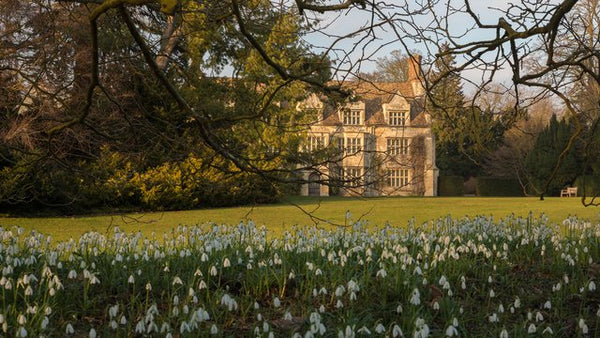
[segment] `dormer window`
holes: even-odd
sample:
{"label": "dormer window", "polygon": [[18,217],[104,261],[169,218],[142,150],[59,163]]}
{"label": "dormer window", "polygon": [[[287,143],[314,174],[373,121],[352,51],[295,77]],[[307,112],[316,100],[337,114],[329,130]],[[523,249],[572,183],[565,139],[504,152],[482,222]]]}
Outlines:
{"label": "dormer window", "polygon": [[389,114],[389,119],[388,121],[389,125],[394,126],[403,126],[406,124],[407,112],[405,111],[390,111]]}
{"label": "dormer window", "polygon": [[343,112],[343,124],[346,125],[358,125],[362,124],[361,117],[361,110],[348,110]]}

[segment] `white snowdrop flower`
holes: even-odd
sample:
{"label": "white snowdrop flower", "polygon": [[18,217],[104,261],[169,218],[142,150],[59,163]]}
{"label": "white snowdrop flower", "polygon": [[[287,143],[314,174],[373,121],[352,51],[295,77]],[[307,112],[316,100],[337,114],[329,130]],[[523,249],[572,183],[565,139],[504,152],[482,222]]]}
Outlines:
{"label": "white snowdrop flower", "polygon": [[198,268],[197,268],[194,273],[194,276],[197,277],[203,277],[203,275],[200,269]]}
{"label": "white snowdrop flower", "polygon": [[488,276],[488,283],[491,283],[489,284],[493,283],[493,281],[492,276]]}
{"label": "white snowdrop flower", "polygon": [[563,276],[563,280],[565,284],[569,284],[569,278],[566,274]]}
{"label": "white snowdrop flower", "polygon": [[423,286],[427,286],[428,285],[428,281],[427,278],[423,278],[422,283]]}
{"label": "white snowdrop flower", "polygon": [[119,305],[117,304],[112,306],[109,309],[109,317],[112,318],[117,316],[119,309]]}
{"label": "white snowdrop flower", "polygon": [[175,276],[172,282],[172,285],[182,285],[183,283],[180,277],[176,276]]}
{"label": "white snowdrop flower", "polygon": [[265,321],[264,323],[263,321],[263,332],[269,332],[270,328],[269,324]]}
{"label": "white snowdrop flower", "polygon": [[377,323],[379,324],[375,327],[375,331],[377,334],[381,334],[385,332],[386,330],[384,325],[380,323]]}
{"label": "white snowdrop flower", "polygon": [[521,304],[520,299],[517,297],[514,301],[514,308],[519,308]]}
{"label": "white snowdrop flower", "polygon": [[152,286],[151,283],[148,282],[145,287],[145,288],[147,291],[151,291],[152,290]]}
{"label": "white snowdrop flower", "polygon": [[276,308],[280,307],[281,305],[280,299],[277,297],[275,297],[273,301],[273,306]]}
{"label": "white snowdrop flower", "polygon": [[71,323],[69,323],[66,325],[65,332],[67,335],[74,334],[75,331]]}
{"label": "white snowdrop flower", "polygon": [[27,323],[27,319],[26,318],[23,314],[19,314],[17,320],[18,324],[21,325],[25,325]]}
{"label": "white snowdrop flower", "polygon": [[91,328],[89,332],[89,337],[92,338],[96,338],[97,336],[97,334],[94,328]]}
{"label": "white snowdrop flower", "polygon": [[121,325],[125,325],[127,324],[127,320],[125,315],[122,315],[120,318],[120,323]]}
{"label": "white snowdrop flower", "polygon": [[27,333],[28,334],[26,329],[22,326],[21,325],[17,331],[17,335],[15,336],[20,337],[27,337]]}
{"label": "white snowdrop flower", "polygon": [[350,294],[350,300],[353,301],[357,300],[357,297],[355,292],[353,290]]}
{"label": "white snowdrop flower", "polygon": [[128,283],[130,284],[134,284],[135,283],[135,279],[133,275],[134,274],[131,274],[128,279]]}
{"label": "white snowdrop flower", "polygon": [[111,320],[109,324],[112,329],[115,330],[118,328],[118,324],[115,320]]}
{"label": "white snowdrop flower", "polygon": [[420,303],[420,295],[419,290],[415,288],[412,293],[410,301],[410,304],[417,305],[421,304]]}
{"label": "white snowdrop flower", "polygon": [[584,319],[582,318],[580,318],[578,323],[579,327],[582,331],[582,334],[588,334],[588,329],[589,331],[587,324],[586,324]]}
{"label": "white snowdrop flower", "polygon": [[544,318],[541,312],[537,311],[536,316],[536,321],[541,322],[545,319]]}
{"label": "white snowdrop flower", "polygon": [[182,322],[180,326],[180,333],[183,334],[187,332],[191,332],[191,329],[189,325],[186,321],[182,321]]}
{"label": "white snowdrop flower", "polygon": [[262,315],[263,314],[259,313],[257,315],[257,321],[262,321],[263,317],[262,319]]}
{"label": "white snowdrop flower", "polygon": [[458,332],[456,328],[452,325],[449,325],[446,330],[445,332],[446,336],[450,337],[457,336],[458,336]]}
{"label": "white snowdrop flower", "polygon": [[503,304],[499,304],[498,308],[498,312],[500,313],[504,313],[505,310]]}
{"label": "white snowdrop flower", "polygon": [[230,267],[231,265],[230,260],[228,258],[224,258],[223,263],[223,267],[226,268]]}
{"label": "white snowdrop flower", "polygon": [[545,308],[543,309],[551,309],[552,306],[550,301],[549,300],[545,302],[543,307]]}
{"label": "white snowdrop flower", "polygon": [[536,333],[537,329],[535,325],[532,322],[528,327],[527,333],[528,332],[530,334]]}
{"label": "white snowdrop flower", "polygon": [[139,320],[141,321],[138,321],[135,328],[135,332],[141,334],[145,333],[146,331],[146,329],[145,324],[143,320]]}
{"label": "white snowdrop flower", "polygon": [[439,280],[438,283],[438,284],[442,286],[446,284],[447,282],[447,280],[445,276],[443,275],[442,275]]}
{"label": "white snowdrop flower", "polygon": [[335,295],[336,297],[340,297],[344,294],[345,290],[344,286],[338,286],[335,291]]}
{"label": "white snowdrop flower", "polygon": [[315,275],[317,276],[322,275],[322,270],[319,268],[318,267],[315,271]]}
{"label": "white snowdrop flower", "polygon": [[433,309],[437,311],[438,310],[440,309],[440,306],[438,302],[436,300],[433,304]]}
{"label": "white snowdrop flower", "polygon": [[595,291],[596,289],[596,285],[594,281],[592,280],[591,280],[588,285],[588,290],[591,291]]}
{"label": "white snowdrop flower", "polygon": [[24,296],[29,296],[33,295],[33,290],[29,284],[26,289],[24,294],[26,295]]}
{"label": "white snowdrop flower", "polygon": [[211,272],[209,272],[211,276],[217,276],[218,272],[216,267],[213,265],[212,267],[211,265],[210,271]]}
{"label": "white snowdrop flower", "polygon": [[381,269],[376,273],[376,277],[384,278],[388,275],[387,274],[386,270],[382,268],[383,269]]}
{"label": "white snowdrop flower", "polygon": [[77,278],[77,272],[74,270],[70,270],[67,277],[69,278],[67,279],[73,279]]}
{"label": "white snowdrop flower", "polygon": [[496,313],[491,314],[493,315],[488,316],[489,323],[490,322],[492,323],[499,322],[499,319]]}
{"label": "white snowdrop flower", "polygon": [[404,336],[402,331],[400,327],[399,326],[395,324],[392,329],[392,337],[402,337]]}
{"label": "white snowdrop flower", "polygon": [[257,302],[254,302],[254,309],[257,310],[261,307],[260,306]]}
{"label": "white snowdrop flower", "polygon": [[343,303],[342,301],[338,299],[336,303],[336,308],[343,308]]}
{"label": "white snowdrop flower", "polygon": [[4,315],[0,313],[0,324],[3,324],[5,320],[4,317]]}
{"label": "white snowdrop flower", "polygon": [[552,331],[551,326],[550,328],[549,326],[545,328],[542,333],[544,334],[548,334],[553,335],[553,329]]}
{"label": "white snowdrop flower", "polygon": [[323,287],[319,290],[319,294],[326,295],[328,294],[328,292],[326,288],[324,287]]}
{"label": "white snowdrop flower", "polygon": [[198,285],[198,289],[201,290],[205,289],[206,287],[207,289],[207,286],[204,280],[201,280]]}
{"label": "white snowdrop flower", "polygon": [[219,332],[217,327],[216,324],[214,324],[211,326],[210,333],[213,335],[217,335],[218,333]]}
{"label": "white snowdrop flower", "polygon": [[43,330],[45,330],[47,327],[49,323],[49,318],[46,316],[45,316],[42,321],[40,327]]}
{"label": "white snowdrop flower", "polygon": [[399,304],[396,309],[396,312],[399,314],[403,312],[403,308],[401,304]]}
{"label": "white snowdrop flower", "polygon": [[495,297],[495,293],[493,289],[490,289],[489,296],[490,298],[494,298]]}
{"label": "white snowdrop flower", "polygon": [[357,332],[361,334],[367,335],[371,335],[371,331],[365,326],[364,326],[359,329],[358,330]]}
{"label": "white snowdrop flower", "polygon": [[290,280],[295,278],[295,274],[294,271],[291,271],[288,276],[288,280],[289,278]]}
{"label": "white snowdrop flower", "polygon": [[502,338],[509,338],[508,331],[505,329],[503,329],[500,333],[499,337]]}
{"label": "white snowdrop flower", "polygon": [[[320,313],[324,313],[325,312],[325,308],[324,305],[320,305],[319,310]],[[600,313],[600,310],[599,311]]]}

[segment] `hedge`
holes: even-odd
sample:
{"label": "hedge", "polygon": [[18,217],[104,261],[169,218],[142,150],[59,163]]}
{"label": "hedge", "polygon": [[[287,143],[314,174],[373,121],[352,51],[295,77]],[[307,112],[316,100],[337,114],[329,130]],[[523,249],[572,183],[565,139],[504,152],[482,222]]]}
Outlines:
{"label": "hedge", "polygon": [[477,177],[476,192],[477,196],[524,196],[523,190],[518,180],[509,178],[493,177]]}
{"label": "hedge", "polygon": [[440,176],[439,179],[438,190],[439,188],[438,195],[441,196],[464,196],[464,180],[462,176]]}
{"label": "hedge", "polygon": [[574,186],[578,187],[578,196],[583,196],[585,189],[585,196],[600,196],[600,176],[596,175],[588,175],[586,176],[581,176],[576,179]]}

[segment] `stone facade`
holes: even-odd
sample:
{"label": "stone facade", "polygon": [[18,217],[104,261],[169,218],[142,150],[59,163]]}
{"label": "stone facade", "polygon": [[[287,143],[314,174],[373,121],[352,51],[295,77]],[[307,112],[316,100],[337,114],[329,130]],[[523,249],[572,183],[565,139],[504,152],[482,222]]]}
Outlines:
{"label": "stone facade", "polygon": [[424,89],[420,80],[418,57],[413,57],[409,65],[409,81],[400,83],[346,82],[342,85],[353,92],[356,98],[338,110],[328,105],[326,100],[313,95],[303,102],[301,109],[312,109],[319,118],[310,128],[307,137],[307,151],[328,147],[340,149],[335,156],[313,170],[303,170],[303,179],[310,183],[302,184],[301,195],[324,196],[337,194],[343,195],[382,196],[402,195],[407,196],[435,196],[437,192],[438,169],[435,165],[435,140],[431,128],[431,117],[424,108]]}

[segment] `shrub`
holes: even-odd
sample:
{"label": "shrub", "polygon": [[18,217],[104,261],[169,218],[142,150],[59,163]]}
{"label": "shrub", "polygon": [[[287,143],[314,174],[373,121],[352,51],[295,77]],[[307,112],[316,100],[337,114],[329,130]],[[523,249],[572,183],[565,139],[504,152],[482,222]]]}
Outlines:
{"label": "shrub", "polygon": [[439,176],[439,196],[462,196],[464,193],[464,180],[462,176]]}
{"label": "shrub", "polygon": [[584,176],[580,176],[576,179],[574,184],[578,189],[578,196],[583,196],[584,192],[586,196],[600,196],[600,176],[594,175],[588,175]]}
{"label": "shrub", "polygon": [[496,177],[478,177],[476,187],[476,194],[479,196],[524,196],[522,188],[519,183],[516,179]]}

